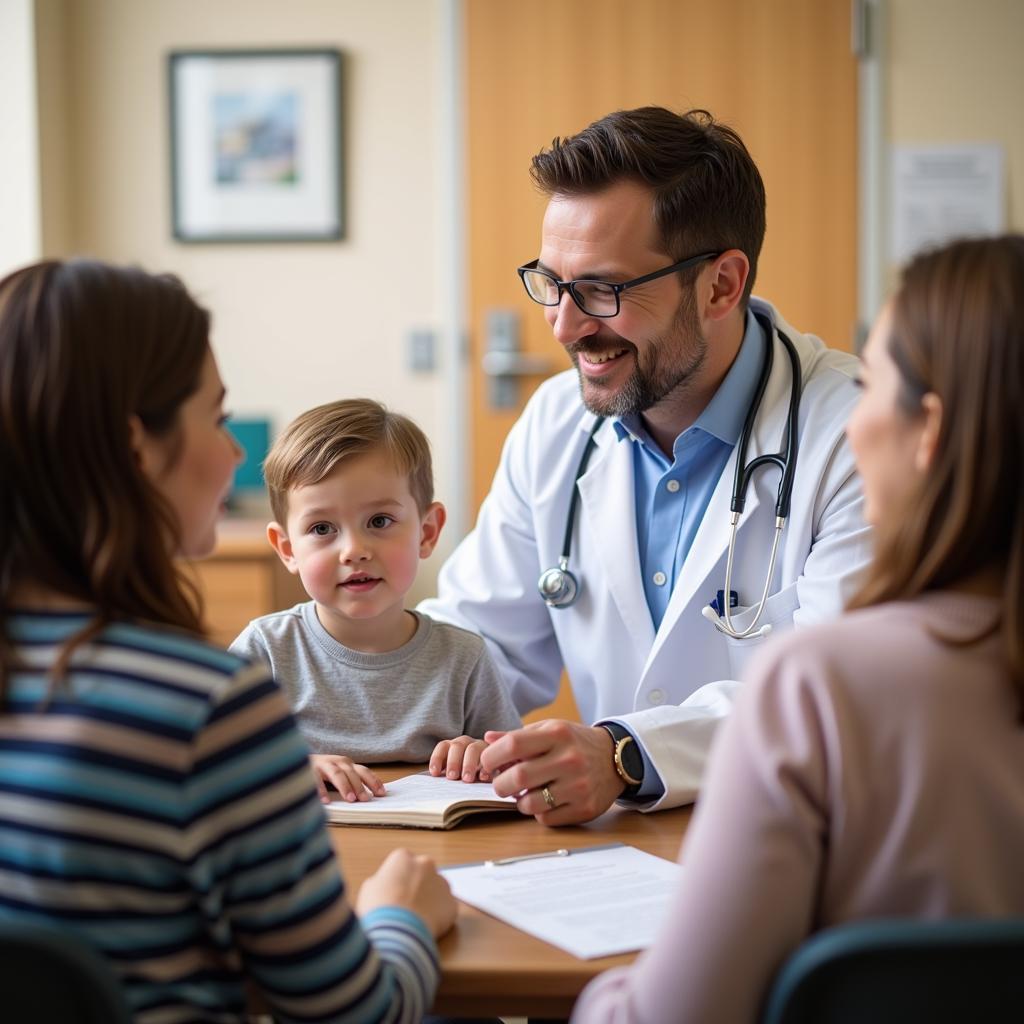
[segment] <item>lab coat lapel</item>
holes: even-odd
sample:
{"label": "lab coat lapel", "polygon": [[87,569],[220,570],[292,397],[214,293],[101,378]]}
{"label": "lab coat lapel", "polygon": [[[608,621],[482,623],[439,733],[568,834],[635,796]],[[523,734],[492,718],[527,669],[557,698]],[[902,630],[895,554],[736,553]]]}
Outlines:
{"label": "lab coat lapel", "polygon": [[[737,442],[718,482],[677,581],[648,662],[653,659],[683,612],[696,600],[702,608],[724,585],[724,564],[729,540],[732,491],[739,446]],[[747,454],[747,462],[763,454],[777,452],[781,447],[788,409],[791,374],[789,358],[784,347],[773,335],[774,353],[772,370],[754,427]],[[778,470],[761,468],[754,476],[747,490],[745,508],[738,525],[738,537],[742,536],[756,518],[755,513],[759,506],[762,475],[767,481],[767,493],[774,496],[777,490]],[[765,560],[771,540],[770,533],[765,533]],[[723,575],[711,577],[721,563]]]}
{"label": "lab coat lapel", "polygon": [[607,425],[598,434],[599,453],[578,483],[584,520],[594,524],[593,535],[597,542],[588,546],[587,556],[601,560],[612,596],[630,635],[642,650],[649,650],[654,640],[654,628],[642,586],[638,556],[632,451],[630,441],[618,441],[611,426]]}

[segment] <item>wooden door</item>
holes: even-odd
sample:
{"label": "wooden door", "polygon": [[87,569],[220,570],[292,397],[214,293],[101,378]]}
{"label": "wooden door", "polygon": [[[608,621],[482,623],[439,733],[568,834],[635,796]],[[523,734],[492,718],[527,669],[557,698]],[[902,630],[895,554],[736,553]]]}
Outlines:
{"label": "wooden door", "polygon": [[522,380],[518,405],[497,411],[488,405],[488,382],[480,371],[488,310],[505,309],[517,312],[524,352],[545,358],[547,373],[569,366],[539,310],[524,294],[514,268],[538,255],[544,199],[533,190],[528,175],[531,156],[555,137],[572,134],[611,110],[656,104],[680,111],[701,106],[738,130],[762,172],[767,192],[767,233],[754,292],[772,300],[794,327],[821,335],[831,346],[850,349],[856,315],[857,66],[850,48],[850,0],[464,0],[466,55],[471,386],[472,515],[488,489],[505,436],[541,376]]}

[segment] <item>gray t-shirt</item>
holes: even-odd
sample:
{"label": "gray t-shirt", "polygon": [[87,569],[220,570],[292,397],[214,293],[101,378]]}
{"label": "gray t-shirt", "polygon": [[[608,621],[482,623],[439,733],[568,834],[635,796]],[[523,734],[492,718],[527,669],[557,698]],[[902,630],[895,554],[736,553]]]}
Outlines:
{"label": "gray t-shirt", "polygon": [[481,739],[485,731],[516,729],[522,724],[480,636],[414,611],[418,628],[408,644],[387,653],[362,653],[339,644],[321,625],[312,601],[253,620],[230,646],[231,652],[267,663],[289,699],[297,722],[313,754],[343,754],[360,763],[391,761],[426,762],[438,741],[466,734]]}

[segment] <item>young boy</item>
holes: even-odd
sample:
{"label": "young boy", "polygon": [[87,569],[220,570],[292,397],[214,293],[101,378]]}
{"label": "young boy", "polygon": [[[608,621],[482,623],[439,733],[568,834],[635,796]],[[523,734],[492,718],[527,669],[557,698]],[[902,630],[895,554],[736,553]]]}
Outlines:
{"label": "young boy", "polygon": [[297,574],[312,601],[253,620],[230,646],[235,653],[269,662],[276,679],[289,695],[296,720],[312,751],[311,757],[322,799],[327,800],[328,782],[348,801],[384,794],[383,783],[363,762],[428,761],[433,774],[472,781],[478,774],[483,732],[517,728],[522,724],[479,636],[405,608],[403,599],[415,580],[419,560],[432,554],[445,520],[445,508],[434,500],[429,442],[415,423],[370,400],[344,400],[313,408],[292,422],[274,444],[263,467],[274,519],[268,526],[268,539],[290,573]]}

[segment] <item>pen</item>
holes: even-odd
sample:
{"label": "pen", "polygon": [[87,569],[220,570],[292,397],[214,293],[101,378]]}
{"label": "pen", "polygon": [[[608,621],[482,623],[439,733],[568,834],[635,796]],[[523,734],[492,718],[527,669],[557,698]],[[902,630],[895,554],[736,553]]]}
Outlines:
{"label": "pen", "polygon": [[529,854],[492,860],[484,860],[485,867],[493,867],[506,865],[528,860],[552,857],[566,857],[570,855],[570,850],[564,848],[556,850]]}

